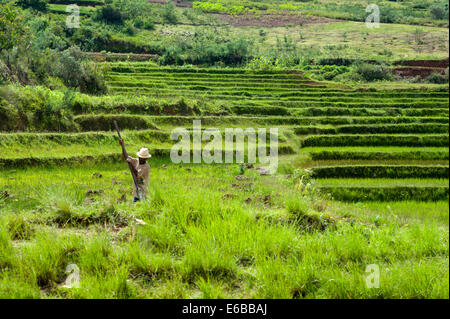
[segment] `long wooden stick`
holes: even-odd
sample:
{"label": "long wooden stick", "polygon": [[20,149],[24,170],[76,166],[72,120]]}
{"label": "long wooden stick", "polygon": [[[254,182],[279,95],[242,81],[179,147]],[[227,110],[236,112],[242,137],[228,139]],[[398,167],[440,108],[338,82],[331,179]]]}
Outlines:
{"label": "long wooden stick", "polygon": [[[140,188],[137,181],[137,173],[135,169],[132,164],[133,163],[128,162],[129,167],[130,169],[134,184],[136,188],[136,192],[139,200],[143,199],[142,198],[141,192],[140,191],[139,192]],[[121,134],[120,131],[117,121],[114,120],[114,124],[120,140],[122,140]],[[123,143],[122,146],[122,152],[124,156],[125,160],[127,160],[128,156],[128,154],[124,145]]]}

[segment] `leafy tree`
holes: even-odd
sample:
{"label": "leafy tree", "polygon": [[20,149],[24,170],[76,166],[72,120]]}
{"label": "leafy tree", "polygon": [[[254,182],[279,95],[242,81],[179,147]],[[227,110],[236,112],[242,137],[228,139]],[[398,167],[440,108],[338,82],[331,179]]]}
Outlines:
{"label": "leafy tree", "polygon": [[430,7],[430,12],[433,18],[436,19],[441,20],[448,19],[449,15],[449,12],[448,3],[440,3],[442,4],[437,3],[435,4]]}
{"label": "leafy tree", "polygon": [[51,67],[52,75],[60,78],[68,87],[75,88],[79,88],[81,92],[92,94],[106,93],[106,86],[103,77],[103,73],[101,67],[96,66],[95,63],[85,60],[83,52],[77,47],[72,47],[64,51],[57,53],[54,57],[54,61]]}
{"label": "leafy tree", "polygon": [[104,6],[100,7],[102,8],[97,9],[97,19],[100,20],[113,24],[123,24],[124,20],[124,17],[120,10],[111,5],[108,5]]}
{"label": "leafy tree", "polygon": [[22,16],[20,10],[14,7],[9,4],[0,5],[0,52],[6,51],[11,49],[19,43],[22,35],[24,31],[23,22]]}
{"label": "leafy tree", "polygon": [[164,7],[164,9],[162,13],[164,20],[170,24],[176,24],[178,20],[176,13],[176,8],[173,2],[172,1],[168,1],[168,2]]}

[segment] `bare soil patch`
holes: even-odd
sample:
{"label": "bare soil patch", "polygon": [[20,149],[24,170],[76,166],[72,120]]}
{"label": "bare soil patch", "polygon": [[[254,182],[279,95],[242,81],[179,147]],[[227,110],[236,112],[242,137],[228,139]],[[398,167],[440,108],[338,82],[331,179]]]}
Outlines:
{"label": "bare soil patch", "polygon": [[445,68],[449,67],[449,58],[445,58],[447,59],[439,60],[411,60],[399,61],[395,62],[395,65],[405,66],[416,67],[437,68]]}
{"label": "bare soil patch", "polygon": [[444,74],[446,69],[445,68],[423,67],[399,67],[393,69],[394,74],[407,78],[408,77],[415,77],[419,76],[422,80],[423,79],[434,73],[437,73]]}
{"label": "bare soil patch", "polygon": [[268,14],[256,15],[252,14],[240,15],[214,14],[210,14],[213,16],[236,27],[243,26],[271,27],[279,27],[291,25],[318,24],[324,24],[338,21],[338,20],[327,18],[312,16],[305,16],[289,13],[284,14]]}

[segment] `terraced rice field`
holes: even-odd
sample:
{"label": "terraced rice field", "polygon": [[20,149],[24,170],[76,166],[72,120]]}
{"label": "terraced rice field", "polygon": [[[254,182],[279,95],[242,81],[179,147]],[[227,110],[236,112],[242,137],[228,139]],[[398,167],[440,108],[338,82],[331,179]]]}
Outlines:
{"label": "terraced rice field", "polygon": [[[319,189],[336,199],[349,201],[370,200],[448,200],[449,121],[448,90],[398,90],[394,91],[356,90],[310,81],[297,72],[253,72],[243,69],[176,67],[158,67],[142,62],[111,63],[107,78],[110,94],[109,100],[91,98],[89,106],[81,105],[76,119],[82,133],[41,133],[0,134],[0,145],[5,147],[0,158],[0,165],[6,168],[46,164],[113,161],[120,160],[113,123],[115,119],[124,130],[124,135],[130,148],[149,147],[155,156],[167,157],[174,142],[170,138],[170,133],[174,127],[192,128],[193,119],[201,119],[203,128],[216,127],[223,129],[227,127],[278,128],[279,151],[295,168],[310,169]],[[171,105],[154,105],[158,99],[177,99],[181,101]],[[28,145],[27,152],[23,154],[23,145]],[[188,101],[195,101],[194,106]]]}
{"label": "terraced rice field", "polygon": [[[257,73],[242,69],[170,67],[157,67],[145,62],[110,63],[107,81],[110,91],[110,100],[91,98],[91,106],[81,105],[76,119],[82,133],[0,133],[0,144],[4,150],[0,156],[0,166],[7,168],[47,164],[113,161],[121,160],[112,120],[117,120],[124,131],[124,136],[130,148],[149,147],[154,156],[167,157],[174,142],[170,138],[171,129],[182,126],[191,130],[193,119],[201,119],[203,128],[216,127],[223,129],[227,127],[278,127],[279,153],[296,168],[310,169],[318,187],[336,199],[349,201],[368,200],[448,200],[449,121],[448,90],[401,90],[391,91],[353,90],[324,83],[318,83],[305,79],[301,73],[263,72]],[[182,99],[173,105],[153,105],[159,99]],[[379,178],[400,181],[395,183],[384,182]],[[28,148],[24,155],[24,144]],[[195,101],[194,106],[188,101]],[[427,184],[420,180],[427,179]]]}
{"label": "terraced rice field", "polygon": [[[321,83],[311,82],[298,73],[252,73],[246,70],[232,69],[156,68],[144,63],[112,63],[107,83],[114,94],[161,98],[180,97],[201,99],[203,103],[213,102],[224,106],[227,110],[221,114],[201,115],[205,125],[232,127],[244,123],[250,127],[280,127],[281,135],[286,137],[282,145],[289,145],[294,153],[298,154],[297,166],[311,169],[319,187],[337,199],[354,201],[363,200],[444,200],[448,198],[448,135],[449,125],[448,90],[425,91],[417,90],[383,91],[351,90]],[[177,125],[189,127],[195,115],[181,117],[168,114],[151,115],[152,111],[135,106],[132,112],[165,130]]]}

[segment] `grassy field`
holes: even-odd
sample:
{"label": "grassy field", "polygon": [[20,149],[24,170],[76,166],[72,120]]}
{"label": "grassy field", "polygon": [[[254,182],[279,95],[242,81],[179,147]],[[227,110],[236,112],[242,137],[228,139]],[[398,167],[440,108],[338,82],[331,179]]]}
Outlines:
{"label": "grassy field", "polygon": [[[162,161],[152,161],[151,197],[148,202],[132,205],[128,199],[129,178],[123,165],[103,165],[90,167],[1,171],[1,185],[6,186],[9,196],[1,200],[2,269],[8,269],[0,274],[1,297],[86,298],[221,298],[448,298],[448,202],[418,204],[425,214],[419,214],[416,203],[374,203],[367,206],[336,205],[326,200],[315,201],[293,193],[294,180],[281,177],[260,177],[251,170],[246,173],[250,181],[238,182],[234,179],[239,166],[178,166]],[[61,286],[65,279],[64,269],[69,262],[78,265],[81,271],[80,288],[70,289]],[[368,289],[365,285],[365,267],[370,264],[378,264],[381,270],[380,289]],[[103,176],[97,179],[93,173],[99,173]]]}
{"label": "grassy field", "polygon": [[[306,23],[302,25],[288,25],[280,27],[248,26],[217,26],[213,28],[220,33],[240,33],[251,39],[254,39],[254,52],[263,55],[269,55],[277,47],[277,43],[287,41],[294,44],[303,52],[303,56],[320,60],[320,58],[336,57],[356,59],[395,61],[403,59],[439,59],[448,57],[448,28],[406,25],[402,24],[380,24],[379,28],[368,29],[364,22],[342,21],[332,21],[325,23]],[[165,25],[158,25],[156,31],[143,31],[133,38],[144,43],[149,39],[166,34],[172,34],[187,37],[188,33],[193,35],[199,26],[179,25],[175,26]],[[416,32],[421,34],[420,39],[415,36]]]}
{"label": "grassy field", "polygon": [[288,56],[290,52],[301,51],[304,59],[313,59],[317,61],[328,58],[341,58],[384,61],[389,62],[414,59],[442,59],[448,57],[448,28],[394,24],[381,24],[379,28],[368,29],[363,22],[340,21],[336,22],[332,21],[324,24],[289,25],[280,27],[219,25],[214,27],[189,25],[157,25],[154,31],[142,30],[138,31],[136,35],[130,36],[121,34],[116,36],[118,40],[131,42],[138,46],[144,47],[150,43],[156,48],[158,43],[189,41],[199,30],[213,32],[223,36],[240,34],[253,41],[250,56]]}

